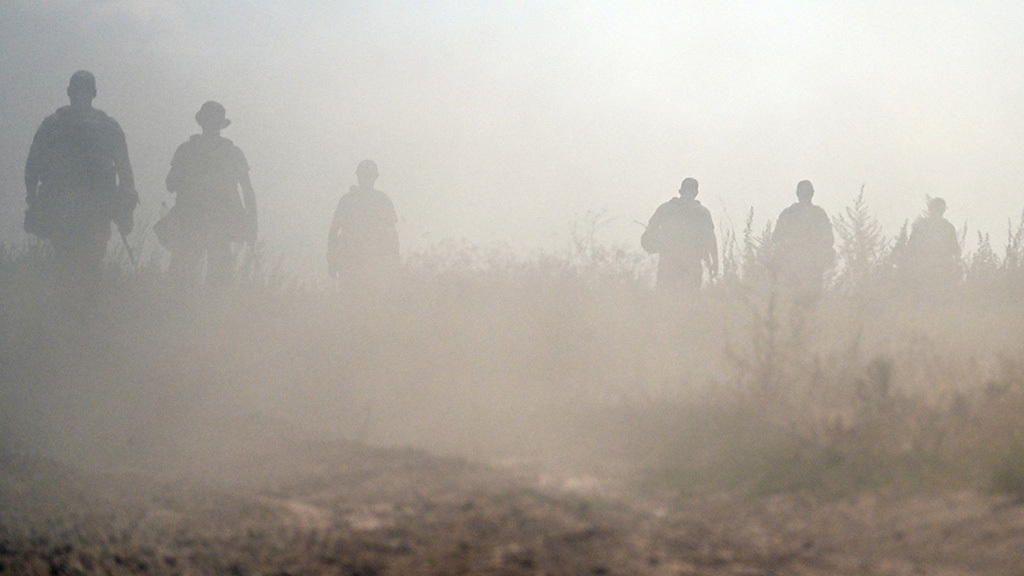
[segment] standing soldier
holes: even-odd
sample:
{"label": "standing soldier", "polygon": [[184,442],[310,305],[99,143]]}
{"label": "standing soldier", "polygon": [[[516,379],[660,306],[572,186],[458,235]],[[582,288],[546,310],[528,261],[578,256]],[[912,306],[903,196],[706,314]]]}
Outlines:
{"label": "standing soldier", "polygon": [[657,285],[660,289],[696,292],[700,288],[703,277],[702,261],[707,265],[710,277],[714,279],[718,271],[718,252],[713,222],[709,211],[695,199],[698,192],[698,181],[692,178],[682,180],[678,196],[661,205],[654,213],[641,239],[641,245],[648,253],[659,254]]}
{"label": "standing soldier", "polygon": [[824,272],[834,264],[835,257],[833,229],[828,216],[822,208],[812,203],[814,192],[811,182],[804,180],[798,183],[796,193],[799,200],[780,214],[772,238],[773,242],[775,269],[780,288],[797,302],[815,301],[821,295]]}
{"label": "standing soldier", "polygon": [[123,236],[133,229],[133,214],[138,201],[124,133],[116,121],[91,105],[97,94],[95,76],[86,70],[72,74],[67,90],[71,105],[62,107],[43,121],[35,134],[25,167],[25,181],[28,205],[24,225],[25,231],[51,242],[62,278],[69,286],[95,287],[102,274],[102,261],[111,234],[110,223],[114,222]]}
{"label": "standing soldier", "polygon": [[928,212],[914,222],[906,247],[905,260],[905,280],[922,295],[938,295],[946,293],[956,285],[961,276],[961,254],[959,242],[955,228],[944,216],[946,204],[942,198],[931,198],[928,202]]}
{"label": "standing soldier", "polygon": [[373,188],[379,173],[375,161],[366,159],[360,162],[356,170],[357,184],[341,197],[334,214],[328,237],[327,256],[329,273],[346,287],[372,290],[382,288],[397,269],[400,263],[396,213],[393,204],[386,194]]}
{"label": "standing soldier", "polygon": [[204,253],[207,261],[207,283],[212,286],[225,286],[231,283],[235,263],[232,242],[242,242],[255,246],[257,230],[257,213],[255,196],[249,175],[249,167],[242,151],[229,140],[220,135],[221,130],[230,125],[224,106],[214,101],[206,101],[194,117],[203,132],[192,136],[176,150],[166,182],[167,191],[178,195],[174,207],[154,228],[161,243],[172,252],[168,273],[185,285],[194,285],[200,278]]}

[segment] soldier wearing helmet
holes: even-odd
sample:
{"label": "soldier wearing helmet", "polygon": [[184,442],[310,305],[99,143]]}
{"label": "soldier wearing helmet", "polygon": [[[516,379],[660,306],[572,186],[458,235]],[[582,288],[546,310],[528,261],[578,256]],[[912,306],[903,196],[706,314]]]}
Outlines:
{"label": "soldier wearing helmet", "polygon": [[327,249],[328,270],[331,277],[339,280],[343,285],[351,288],[370,289],[382,288],[399,266],[399,245],[397,231],[397,216],[392,202],[386,194],[374,188],[379,173],[376,163],[372,160],[367,159],[360,162],[356,170],[357,184],[351,187],[340,199],[334,214],[328,236]]}
{"label": "soldier wearing helmet", "polygon": [[133,229],[133,214],[138,201],[124,133],[117,122],[100,110],[93,108],[92,103],[97,94],[95,76],[84,70],[72,74],[67,89],[70,105],[62,107],[43,121],[35,134],[25,167],[25,182],[28,208],[25,215],[25,230],[52,243],[58,266],[69,286],[94,286],[101,274],[101,265],[111,233],[110,225],[113,221],[124,235]]}
{"label": "soldier wearing helmet", "polygon": [[221,131],[231,124],[223,105],[215,101],[206,101],[195,115],[195,121],[203,130],[178,147],[171,162],[171,167],[166,179],[166,189],[177,197],[172,210],[153,227],[161,243],[172,252],[169,274],[185,285],[195,284],[200,277],[204,255],[207,262],[207,283],[216,286],[231,284],[235,264],[235,255],[231,248],[233,243],[255,245],[257,230],[257,212],[255,196],[249,174],[249,167],[243,152],[228,139],[220,135]]}
{"label": "soldier wearing helmet", "polygon": [[641,239],[641,245],[648,253],[659,254],[657,281],[658,288],[662,290],[679,290],[695,292],[701,287],[704,272],[702,263],[707,265],[709,275],[713,280],[718,270],[718,253],[713,221],[709,211],[697,201],[698,183],[693,177],[682,180],[678,196],[662,204],[653,214]]}
{"label": "soldier wearing helmet", "polygon": [[813,204],[814,188],[810,181],[804,180],[798,183],[796,193],[798,200],[780,214],[772,237],[774,269],[780,290],[797,301],[816,300],[821,295],[824,273],[835,262],[834,235],[830,219],[821,207]]}

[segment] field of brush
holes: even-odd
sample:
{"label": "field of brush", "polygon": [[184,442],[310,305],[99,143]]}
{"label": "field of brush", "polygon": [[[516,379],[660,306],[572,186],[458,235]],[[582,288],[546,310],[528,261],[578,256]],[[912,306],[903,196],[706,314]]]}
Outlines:
{"label": "field of brush", "polygon": [[907,231],[892,239],[883,236],[860,198],[835,219],[838,260],[822,300],[811,306],[794,306],[772,289],[770,227],[726,234],[723,243],[723,276],[693,299],[672,299],[652,290],[653,260],[633,250],[604,247],[593,240],[597,219],[575,226],[573,247],[563,253],[522,257],[504,251],[447,245],[407,255],[401,278],[390,292],[357,300],[328,285],[296,282],[280,271],[248,267],[230,293],[182,292],[165,281],[156,258],[138,267],[111,264],[95,302],[71,311],[54,285],[46,247],[33,246],[0,254],[0,424],[4,451],[42,454],[73,462],[142,465],[216,460],[216,453],[271,437],[295,436],[408,446],[485,461],[515,461],[601,471],[643,489],[676,491],[737,490],[758,493],[799,490],[839,495],[883,487],[909,490],[963,488],[1024,493],[1024,230],[1012,228],[999,255],[988,237],[965,238],[964,281],[943,297],[920,298],[899,276],[900,253]]}
{"label": "field of brush", "polygon": [[[307,458],[290,470],[293,489],[325,475],[329,461],[345,486],[409,486],[416,503],[419,482],[447,484],[471,462],[533,479],[512,500],[538,497],[533,489],[569,489],[577,496],[529,504],[542,517],[550,505],[575,510],[556,525],[579,525],[575,497],[624,498],[659,518],[658,547],[686,532],[679,561],[725,567],[701,542],[737,523],[742,509],[793,538],[760,550],[757,538],[739,543],[758,566],[774,566],[781,548],[792,558],[822,558],[804,542],[825,537],[808,517],[825,525],[864,512],[859,536],[833,535],[831,541],[873,552],[898,540],[910,556],[921,552],[903,540],[903,533],[935,534],[963,520],[945,514],[909,527],[891,510],[962,510],[1005,544],[1024,519],[1016,512],[1024,485],[1024,228],[1010,227],[1005,246],[962,234],[964,280],[944,294],[923,296],[899,272],[906,231],[886,239],[860,198],[834,220],[839,259],[820,302],[797,307],[772,288],[770,226],[724,235],[723,276],[692,299],[666,297],[652,289],[654,260],[633,249],[607,247],[595,241],[596,218],[574,228],[574,244],[564,252],[529,256],[452,244],[407,254],[399,281],[388,292],[357,298],[323,282],[303,282],[248,262],[231,291],[179,290],[163,276],[157,255],[137,267],[114,258],[93,301],[83,306],[54,285],[51,256],[43,245],[0,251],[0,509],[1,547],[31,564],[35,529],[14,530],[32,516],[26,497],[40,490],[51,500],[77,472],[50,474],[48,466],[70,466],[84,474],[144,476],[149,487],[174,479],[236,483],[303,455],[280,447],[317,445],[323,460]],[[315,497],[297,489],[277,495],[291,512],[273,517],[294,532],[294,512],[305,519]],[[991,552],[987,566],[1013,566],[1014,557],[979,545],[980,529],[967,531],[962,547]],[[587,521],[602,526],[638,526],[652,520],[634,509],[627,524],[612,512]],[[431,493],[471,526],[476,508],[453,504],[445,487]],[[242,499],[232,514],[267,506],[268,484]],[[586,529],[580,560],[613,546]],[[470,501],[481,494],[474,479],[460,494]],[[371,506],[353,495],[354,503],[346,515]],[[402,468],[404,448],[426,451],[404,453],[418,465]],[[430,464],[422,454],[458,459]],[[372,470],[358,467],[359,457],[378,463]]]}

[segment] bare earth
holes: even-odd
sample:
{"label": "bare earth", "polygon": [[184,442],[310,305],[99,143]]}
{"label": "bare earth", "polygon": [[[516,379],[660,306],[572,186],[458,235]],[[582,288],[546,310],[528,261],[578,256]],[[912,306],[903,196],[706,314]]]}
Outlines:
{"label": "bare earth", "polygon": [[187,463],[172,474],[130,470],[82,471],[43,461],[7,456],[0,461],[0,574],[98,574],[363,575],[473,574],[838,575],[1024,575],[1024,507],[1014,500],[967,492],[912,497],[877,494],[830,502],[799,493],[754,499],[728,495],[651,500],[593,479],[526,472],[526,467],[495,467],[408,450],[325,443],[281,446],[211,469],[189,471]]}

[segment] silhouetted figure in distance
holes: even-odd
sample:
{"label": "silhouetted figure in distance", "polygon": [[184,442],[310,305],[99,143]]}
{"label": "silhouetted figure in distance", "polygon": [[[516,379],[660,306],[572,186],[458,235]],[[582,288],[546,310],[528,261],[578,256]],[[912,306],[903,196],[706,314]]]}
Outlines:
{"label": "silhouetted figure in distance", "polygon": [[400,262],[396,212],[392,202],[386,194],[374,188],[379,172],[375,161],[366,159],[360,162],[356,171],[357,185],[353,186],[340,199],[334,214],[328,235],[327,256],[329,274],[345,288],[371,291],[385,287],[398,269]]}
{"label": "silhouetted figure in distance", "polygon": [[959,282],[961,275],[961,251],[955,227],[945,218],[946,204],[942,198],[931,198],[928,202],[928,212],[914,222],[906,247],[905,258],[905,281],[921,295],[935,295],[946,294]]}
{"label": "silhouetted figure in distance", "polygon": [[798,201],[787,208],[780,214],[772,236],[774,266],[780,291],[798,302],[813,301],[820,297],[823,287],[823,274],[834,264],[835,258],[833,229],[829,218],[822,208],[812,203],[814,188],[810,181],[804,180],[798,183],[796,192]]}
{"label": "silhouetted figure in distance", "polygon": [[91,291],[102,275],[102,262],[111,233],[110,222],[115,222],[122,234],[129,234],[133,227],[133,215],[138,199],[124,133],[116,121],[91,105],[97,94],[95,77],[89,71],[78,71],[71,76],[67,90],[70,105],[62,107],[43,121],[35,134],[25,167],[25,182],[28,208],[25,215],[24,229],[52,244],[62,282],[66,288],[80,287]]}
{"label": "silhouetted figure in distance", "polygon": [[230,124],[224,106],[214,101],[206,101],[194,117],[203,132],[191,137],[176,149],[166,181],[167,190],[177,196],[172,210],[154,227],[160,242],[172,252],[168,275],[187,286],[195,285],[201,276],[204,254],[207,266],[207,285],[223,286],[231,284],[235,263],[232,243],[243,242],[254,247],[257,234],[257,205],[249,174],[249,166],[242,151],[219,132]]}
{"label": "silhouetted figure in distance", "polygon": [[703,264],[707,265],[710,278],[714,279],[718,271],[718,251],[713,222],[709,211],[696,200],[698,192],[698,181],[692,178],[682,180],[678,196],[659,206],[651,218],[641,238],[641,245],[649,253],[659,255],[657,285],[660,290],[695,292],[701,287],[703,276]]}

